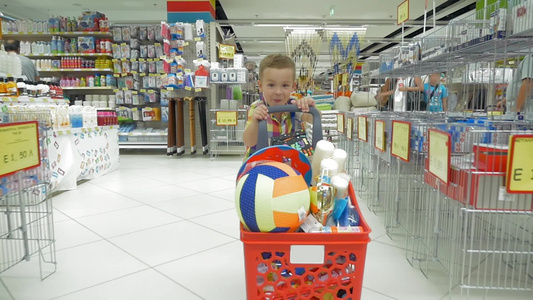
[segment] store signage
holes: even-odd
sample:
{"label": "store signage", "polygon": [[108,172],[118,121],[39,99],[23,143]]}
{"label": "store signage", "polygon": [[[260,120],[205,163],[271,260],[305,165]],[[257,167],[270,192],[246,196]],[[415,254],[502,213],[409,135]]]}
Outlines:
{"label": "store signage", "polygon": [[26,122],[6,124],[0,124],[0,177],[14,173],[18,171],[40,166],[40,158],[38,134],[38,124],[35,120],[31,122]]}
{"label": "store signage", "polygon": [[219,45],[219,58],[224,59],[233,59],[235,54],[235,47],[234,45],[220,44]]}
{"label": "store signage", "polygon": [[344,114],[340,113],[338,114],[337,115],[337,130],[339,133],[343,133],[345,132],[344,127]]}
{"label": "store signage", "polygon": [[409,162],[410,158],[409,156],[410,146],[410,140],[411,124],[408,122],[397,121],[393,121],[392,126],[391,154],[394,156],[399,158],[404,161]]}
{"label": "store signage", "polygon": [[376,120],[375,123],[375,148],[376,148],[383,152],[385,151],[385,122],[380,120]]}
{"label": "store signage", "polygon": [[216,125],[219,126],[237,126],[238,122],[237,113],[237,111],[217,111],[216,114]]}
{"label": "store signage", "polygon": [[506,178],[507,182],[506,187],[508,193],[533,193],[533,161],[531,158],[531,154],[533,150],[533,135],[514,135],[510,137],[509,148],[509,152],[507,166],[507,174]]}
{"label": "store signage", "polygon": [[354,119],[349,117],[348,116],[346,123],[346,130],[347,138],[348,140],[352,140],[353,134],[353,129]]}
{"label": "store signage", "polygon": [[406,0],[400,4],[397,8],[397,25],[400,25],[409,20],[409,0]]}
{"label": "store signage", "polygon": [[438,130],[433,129],[429,129],[428,133],[429,137],[429,147],[428,151],[429,167],[429,172],[434,175],[438,178],[446,185],[448,185],[450,172],[451,148],[451,135],[445,132]]}
{"label": "store signage", "polygon": [[358,135],[358,139],[363,141],[367,142],[367,117],[363,116],[358,116],[358,124],[357,129]]}

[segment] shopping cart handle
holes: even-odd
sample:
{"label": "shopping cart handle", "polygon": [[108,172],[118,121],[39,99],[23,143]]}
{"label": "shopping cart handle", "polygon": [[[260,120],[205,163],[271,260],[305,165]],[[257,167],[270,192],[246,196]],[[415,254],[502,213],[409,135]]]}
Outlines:
{"label": "shopping cart handle", "polygon": [[[316,148],[316,144],[323,139],[321,124],[321,116],[318,110],[314,107],[309,107],[309,113],[312,114],[313,118],[312,144],[313,148]],[[256,148],[256,150],[262,149],[269,146],[269,139],[267,129],[267,124],[265,120],[261,120],[259,123],[258,132],[258,138]],[[283,112],[302,112],[297,106],[293,105],[282,105],[278,106],[268,106],[268,114]]]}

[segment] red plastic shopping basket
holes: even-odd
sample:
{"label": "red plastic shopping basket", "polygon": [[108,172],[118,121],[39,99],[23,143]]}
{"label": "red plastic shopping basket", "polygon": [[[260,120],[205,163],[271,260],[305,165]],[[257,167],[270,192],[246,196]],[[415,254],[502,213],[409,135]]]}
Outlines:
{"label": "red plastic shopping basket", "polygon": [[359,233],[261,233],[245,231],[241,224],[241,240],[244,246],[247,300],[262,300],[343,299],[360,300],[361,293],[367,245],[370,240],[369,235],[371,231],[360,212],[352,185],[350,183],[349,192],[350,199],[360,215],[360,225],[363,230]]}

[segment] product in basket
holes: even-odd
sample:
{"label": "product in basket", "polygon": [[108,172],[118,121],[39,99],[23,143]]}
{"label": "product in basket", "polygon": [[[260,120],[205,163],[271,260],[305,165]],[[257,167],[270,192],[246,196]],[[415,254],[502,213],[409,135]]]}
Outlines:
{"label": "product in basket", "polygon": [[298,172],[288,165],[280,162],[267,162],[256,166],[252,168],[237,181],[236,192],[235,198],[237,211],[244,228],[249,231],[258,232],[292,232],[297,230],[309,212],[310,197],[307,183],[302,176]]}

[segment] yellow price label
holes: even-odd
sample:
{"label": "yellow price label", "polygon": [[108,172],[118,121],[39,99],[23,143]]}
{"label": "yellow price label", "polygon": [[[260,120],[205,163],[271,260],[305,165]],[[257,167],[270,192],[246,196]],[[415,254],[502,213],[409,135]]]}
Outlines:
{"label": "yellow price label", "polygon": [[357,125],[358,139],[367,142],[367,117],[363,116],[358,116],[358,127]]}
{"label": "yellow price label", "polygon": [[406,0],[400,4],[397,8],[397,25],[401,25],[403,23],[409,20],[409,0]]}
{"label": "yellow price label", "polygon": [[11,174],[16,172],[22,170],[38,166],[40,165],[40,158],[38,134],[38,123],[35,121],[31,122],[27,122],[7,124],[0,124],[0,149],[2,149],[0,157],[0,176]]}
{"label": "yellow price label", "polygon": [[117,78],[120,77],[120,74],[115,74],[117,73],[113,74],[113,76]]}
{"label": "yellow price label", "polygon": [[409,163],[410,156],[409,158],[410,144],[410,138],[411,124],[408,122],[397,121],[393,121],[392,127],[391,154]]}
{"label": "yellow price label", "polygon": [[129,88],[125,87],[121,89],[124,91],[127,91],[128,89]]}
{"label": "yellow price label", "polygon": [[195,92],[200,92],[203,90],[201,88],[197,88],[196,87]]}
{"label": "yellow price label", "polygon": [[128,59],[126,58],[121,58],[121,61],[124,62],[128,61]]}
{"label": "yellow price label", "polygon": [[137,95],[139,93],[136,91],[132,91],[133,96],[134,95]]}
{"label": "yellow price label", "polygon": [[146,76],[146,73],[139,73],[139,76],[143,77]]}
{"label": "yellow price label", "polygon": [[383,152],[385,151],[385,144],[386,146],[385,139],[385,122],[380,120],[376,120],[375,123],[375,148],[376,148]]}
{"label": "yellow price label", "polygon": [[200,37],[196,37],[195,36],[194,41],[200,41],[203,39]]}
{"label": "yellow price label", "polygon": [[147,61],[143,58],[139,58],[139,60],[138,58],[139,62],[143,62]]}
{"label": "yellow price label", "polygon": [[112,59],[112,62],[118,62],[120,60],[116,59]]}
{"label": "yellow price label", "polygon": [[434,129],[430,129],[428,133],[429,135],[429,147],[428,152],[429,168],[429,172],[439,178],[444,184],[448,185],[450,172],[451,148],[451,137],[448,133]]}
{"label": "yellow price label", "polygon": [[131,71],[132,74],[137,74],[139,72],[135,71]]}
{"label": "yellow price label", "polygon": [[353,125],[354,121],[353,118],[348,117],[346,121],[346,130],[347,138],[348,140],[352,140],[353,134]]}
{"label": "yellow price label", "polygon": [[113,89],[113,93],[114,91],[115,93],[120,91],[118,90],[120,89]]}
{"label": "yellow price label", "polygon": [[193,89],[189,86],[187,86],[186,85],[185,90],[191,91]]}
{"label": "yellow price label", "polygon": [[344,133],[344,114],[339,113],[338,115],[337,113],[337,131],[341,133]]}
{"label": "yellow price label", "polygon": [[509,148],[509,152],[507,164],[506,189],[508,193],[533,193],[533,161],[531,158],[531,154],[533,150],[533,135],[514,135],[510,137]]}
{"label": "yellow price label", "polygon": [[216,114],[216,125],[219,126],[237,126],[238,121],[237,116],[237,111],[217,111]]}
{"label": "yellow price label", "polygon": [[168,91],[172,91],[175,89],[172,87],[167,87],[166,90]]}
{"label": "yellow price label", "polygon": [[141,94],[142,93],[145,93],[146,91],[146,89],[140,89]]}
{"label": "yellow price label", "polygon": [[235,51],[235,46],[233,45],[223,44],[219,44],[219,58],[224,59],[234,59]]}
{"label": "yellow price label", "polygon": [[188,46],[190,44],[188,42],[184,42],[183,45],[184,46]]}
{"label": "yellow price label", "polygon": [[122,73],[122,77],[127,77],[128,75],[128,73]]}
{"label": "yellow price label", "polygon": [[192,69],[184,69],[184,72],[189,73],[193,72],[190,70]]}

